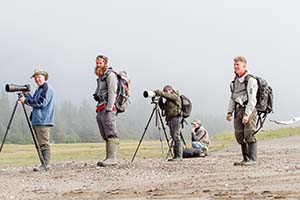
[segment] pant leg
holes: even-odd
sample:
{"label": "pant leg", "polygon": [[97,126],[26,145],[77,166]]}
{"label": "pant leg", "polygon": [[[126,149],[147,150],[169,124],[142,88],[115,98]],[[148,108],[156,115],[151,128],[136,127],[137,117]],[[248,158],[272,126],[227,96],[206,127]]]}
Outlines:
{"label": "pant leg", "polygon": [[33,126],[38,142],[41,149],[42,150],[50,149],[49,139],[50,137],[50,127],[48,126]]}
{"label": "pant leg", "polygon": [[254,134],[255,130],[256,132],[256,128],[257,114],[255,109],[250,116],[249,119],[248,123],[246,124],[244,130],[244,134],[245,142],[248,143],[252,143],[256,142],[256,138]]}
{"label": "pant leg", "polygon": [[234,115],[234,127],[235,137],[237,142],[242,145],[243,144],[245,144],[244,135],[244,127],[245,127],[243,123],[242,124],[242,119],[244,115],[245,111],[245,109],[240,107],[241,108],[237,108]]}
{"label": "pant leg", "polygon": [[181,117],[176,117],[172,118],[172,119],[167,122],[169,123],[167,123],[170,129],[170,134],[175,144],[178,143],[176,144],[180,143],[181,140],[180,135],[181,123],[180,125],[181,121]]}
{"label": "pant leg", "polygon": [[105,134],[104,130],[105,132],[103,122],[101,119],[104,117],[100,116],[104,114],[100,114],[103,112],[98,112],[96,116],[96,119],[97,123],[101,136],[103,139],[104,140],[106,140]]}
{"label": "pant leg", "polygon": [[182,118],[180,117],[175,117],[168,121],[168,125],[170,129],[170,133],[172,138],[174,142],[173,152],[174,154],[174,158],[178,158],[182,159],[183,150],[182,146],[180,133],[181,125]]}
{"label": "pant leg", "polygon": [[243,107],[239,107],[241,108],[237,108],[236,111],[234,119],[234,123],[235,135],[236,139],[239,144],[251,143],[256,142],[256,139],[254,133],[256,129],[257,114],[255,108],[252,113],[249,117],[249,120],[247,124],[242,124],[242,120],[245,113],[245,108]]}
{"label": "pant leg", "polygon": [[[108,140],[106,139],[112,137],[114,138],[118,138],[119,136],[117,129],[116,122],[116,111],[106,112],[106,110],[102,110],[104,111],[99,112],[97,116],[97,120],[100,131],[102,136],[104,140]],[[99,125],[100,122],[100,127]],[[102,128],[102,132],[101,130]]]}
{"label": "pant leg", "polygon": [[198,149],[202,148],[201,147],[201,143],[197,141],[193,141],[192,143],[192,147]]}

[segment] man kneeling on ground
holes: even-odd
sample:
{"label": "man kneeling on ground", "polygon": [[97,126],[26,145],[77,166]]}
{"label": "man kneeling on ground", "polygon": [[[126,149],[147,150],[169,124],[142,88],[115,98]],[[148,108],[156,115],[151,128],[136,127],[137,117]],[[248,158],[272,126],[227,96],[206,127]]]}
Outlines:
{"label": "man kneeling on ground", "polygon": [[191,139],[192,141],[192,147],[195,149],[199,149],[200,151],[200,156],[203,157],[208,155],[208,150],[210,142],[208,132],[201,124],[200,120],[195,120],[191,123],[192,127]]}

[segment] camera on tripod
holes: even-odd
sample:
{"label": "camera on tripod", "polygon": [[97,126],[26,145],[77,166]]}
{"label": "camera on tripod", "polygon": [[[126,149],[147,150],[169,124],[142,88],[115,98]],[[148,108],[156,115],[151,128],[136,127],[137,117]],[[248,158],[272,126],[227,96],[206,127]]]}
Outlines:
{"label": "camera on tripod", "polygon": [[[26,118],[28,126],[30,130],[39,158],[43,167],[44,167],[45,171],[47,171],[47,170],[44,158],[43,158],[40,146],[36,136],[33,131],[30,120],[26,111],[24,103],[21,104]],[[30,85],[28,84],[22,85],[10,84],[6,84],[5,88],[6,92],[17,92],[19,98],[23,95],[23,93],[31,91],[30,90]],[[19,99],[18,99],[17,99],[12,113],[10,119],[5,133],[0,147],[0,151],[1,153],[4,144],[10,127],[14,116],[16,112],[17,107],[19,102]]]}
{"label": "camera on tripod", "polygon": [[159,102],[161,99],[162,98],[153,91],[149,90],[145,90],[142,95],[146,98],[151,98],[152,102],[150,103],[155,105],[154,106],[152,112],[148,121],[145,128],[138,145],[132,158],[131,162],[133,162],[135,158],[139,148],[145,135],[151,121],[154,116],[155,118],[155,125],[158,129],[160,139],[162,154],[162,158],[165,159],[164,156],[164,150],[162,141],[162,137],[161,130],[163,130],[166,141],[170,152],[171,146],[168,135],[167,135],[163,119],[162,118],[161,109],[159,106]]}
{"label": "camera on tripod", "polygon": [[143,93],[143,96],[146,98],[152,98],[152,102],[157,103],[158,102],[160,97],[156,95],[157,94],[153,91],[149,90],[145,90]]}
{"label": "camera on tripod", "polygon": [[29,92],[30,90],[30,85],[28,84],[22,85],[10,84],[6,84],[5,88],[6,92]]}

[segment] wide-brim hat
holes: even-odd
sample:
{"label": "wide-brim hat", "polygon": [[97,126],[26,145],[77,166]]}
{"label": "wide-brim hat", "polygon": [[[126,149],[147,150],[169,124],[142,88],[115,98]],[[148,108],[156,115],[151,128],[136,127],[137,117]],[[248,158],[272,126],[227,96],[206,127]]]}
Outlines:
{"label": "wide-brim hat", "polygon": [[46,81],[47,81],[49,76],[47,72],[44,70],[40,69],[36,69],[31,77],[32,78],[36,75],[44,75]]}
{"label": "wide-brim hat", "polygon": [[194,125],[192,124],[197,124],[201,125],[201,121],[197,119],[193,120],[194,121],[190,124]]}

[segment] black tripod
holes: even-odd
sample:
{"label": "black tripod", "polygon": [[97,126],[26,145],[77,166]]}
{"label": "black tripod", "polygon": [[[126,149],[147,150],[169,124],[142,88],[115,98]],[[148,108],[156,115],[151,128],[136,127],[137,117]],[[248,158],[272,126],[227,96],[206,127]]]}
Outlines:
{"label": "black tripod", "polygon": [[158,102],[156,98],[154,97],[153,96],[151,104],[153,104],[155,105],[153,109],[151,114],[144,131],[138,145],[134,154],[131,161],[132,162],[134,161],[135,157],[140,146],[147,130],[153,116],[155,113],[155,125],[158,129],[159,133],[161,146],[162,152],[162,157],[164,160],[164,153],[162,140],[161,131],[161,126],[164,132],[165,138],[167,142],[170,151],[171,147],[171,146],[169,142],[169,139],[166,132],[164,124],[162,118],[159,106],[158,107]]}
{"label": "black tripod", "polygon": [[[47,170],[44,158],[43,158],[39,144],[30,122],[27,112],[23,103],[21,103],[23,108],[24,113],[29,127],[33,140],[38,154],[40,161],[43,166],[46,172]],[[6,137],[8,133],[10,127],[15,113],[18,105],[19,100],[17,100],[14,107],[13,111],[8,124],[5,134],[3,138],[2,143],[0,148],[0,152],[1,152],[6,139]],[[19,97],[23,94],[19,93],[18,95]]]}

